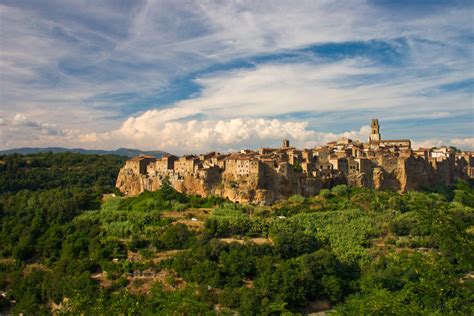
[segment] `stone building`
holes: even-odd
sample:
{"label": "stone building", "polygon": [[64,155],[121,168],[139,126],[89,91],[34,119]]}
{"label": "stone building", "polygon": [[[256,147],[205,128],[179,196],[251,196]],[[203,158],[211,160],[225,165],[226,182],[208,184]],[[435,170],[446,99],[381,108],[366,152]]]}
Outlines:
{"label": "stone building", "polygon": [[196,156],[192,155],[188,155],[186,156],[180,157],[180,158],[174,161],[174,172],[180,175],[184,175],[193,174],[197,165],[199,161],[199,160]]}
{"label": "stone building", "polygon": [[331,155],[329,159],[329,163],[332,165],[332,169],[341,171],[343,174],[348,175],[349,173],[349,168],[348,159],[346,158],[339,158],[339,157],[335,155]]}
{"label": "stone building", "polygon": [[382,140],[380,131],[380,127],[378,119],[372,119],[371,128],[371,133],[369,137],[369,144],[371,149],[375,149],[377,150],[381,147],[395,148],[400,150],[405,149],[411,149],[411,141],[407,139],[393,140]]}
{"label": "stone building", "polygon": [[261,162],[255,157],[248,155],[233,155],[226,158],[225,165],[225,173],[234,175],[235,176],[239,176],[258,175],[261,171]]}
{"label": "stone building", "polygon": [[174,171],[174,165],[175,163],[178,159],[179,158],[173,155],[165,155],[160,159],[156,161],[156,167],[155,169],[158,174],[162,174],[164,175]]}
{"label": "stone building", "polygon": [[125,167],[130,170],[134,172],[132,173],[139,174],[145,174],[147,170],[147,166],[151,163],[154,163],[156,160],[156,158],[152,156],[148,156],[144,155],[145,156],[141,156],[135,157],[126,161],[126,163]]}
{"label": "stone building", "polygon": [[376,144],[380,143],[381,139],[380,128],[379,124],[378,119],[372,119],[371,126],[371,133],[369,137],[369,144]]}

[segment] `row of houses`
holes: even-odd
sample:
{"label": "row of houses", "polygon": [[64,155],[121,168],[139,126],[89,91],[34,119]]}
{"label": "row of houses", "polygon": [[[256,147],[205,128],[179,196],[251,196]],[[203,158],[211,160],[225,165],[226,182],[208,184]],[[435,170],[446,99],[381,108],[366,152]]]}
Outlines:
{"label": "row of houses", "polygon": [[281,174],[286,174],[291,170],[301,173],[309,177],[315,177],[326,174],[330,174],[335,170],[349,176],[370,172],[375,168],[382,168],[386,171],[390,172],[396,169],[400,158],[416,157],[426,159],[435,169],[447,159],[462,160],[466,166],[466,173],[472,178],[474,173],[474,154],[470,152],[457,152],[452,148],[447,147],[433,148],[423,148],[412,150],[410,140],[383,140],[380,133],[380,126],[377,119],[372,119],[372,132],[367,143],[356,141],[346,138],[341,138],[325,145],[310,149],[297,149],[290,146],[290,142],[284,139],[281,148],[261,148],[257,150],[242,150],[236,153],[222,154],[215,152],[198,155],[187,155],[180,157],[172,155],[166,155],[159,159],[149,156],[142,156],[131,159],[126,163],[126,168],[137,174],[145,174],[153,176],[163,176],[184,177],[188,175],[204,178],[210,173],[220,172],[225,175],[240,176],[263,175],[265,168],[270,168]]}
{"label": "row of houses", "polygon": [[281,173],[286,173],[290,167],[309,176],[316,176],[329,173],[333,170],[337,170],[348,176],[369,172],[375,167],[379,166],[390,172],[397,167],[398,158],[411,156],[426,159],[435,167],[441,162],[448,159],[464,159],[467,165],[466,173],[473,178],[474,169],[474,154],[469,152],[457,153],[452,149],[447,147],[412,150],[397,150],[380,148],[375,151],[369,147],[349,139],[342,139],[321,147],[299,150],[291,147],[273,148],[262,148],[257,151],[245,150],[238,153],[222,154],[214,152],[197,156],[189,155],[179,157],[171,155],[166,155],[159,159],[149,156],[142,156],[133,158],[127,161],[126,167],[137,174],[142,174],[168,176],[182,176],[193,175],[197,177],[204,177],[206,171],[216,169],[224,174],[239,176],[262,175],[264,168],[269,167],[274,169]]}

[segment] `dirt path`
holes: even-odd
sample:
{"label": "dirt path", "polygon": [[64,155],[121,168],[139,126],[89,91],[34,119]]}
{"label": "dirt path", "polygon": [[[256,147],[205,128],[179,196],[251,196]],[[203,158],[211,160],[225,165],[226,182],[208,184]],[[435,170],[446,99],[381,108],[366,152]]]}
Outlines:
{"label": "dirt path", "polygon": [[224,238],[218,239],[221,241],[227,243],[237,242],[238,243],[243,244],[248,240],[258,245],[267,244],[272,244],[272,240],[269,238],[258,237],[256,238],[243,239],[235,238]]}

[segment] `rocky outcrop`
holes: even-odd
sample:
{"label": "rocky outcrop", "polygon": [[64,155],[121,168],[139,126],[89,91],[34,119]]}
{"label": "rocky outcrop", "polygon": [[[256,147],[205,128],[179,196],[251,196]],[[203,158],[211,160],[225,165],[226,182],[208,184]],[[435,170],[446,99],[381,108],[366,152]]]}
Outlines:
{"label": "rocky outcrop", "polygon": [[[270,204],[280,199],[289,197],[294,194],[300,194],[304,196],[311,196],[316,194],[323,188],[329,188],[337,184],[347,183],[347,179],[339,171],[333,171],[332,174],[318,177],[310,177],[300,172],[290,172],[284,175],[280,174],[274,169],[270,167],[266,167],[264,172],[258,175],[247,175],[237,176],[230,174],[224,174],[220,172],[214,172],[198,175],[187,175],[183,177],[173,176],[168,178],[172,186],[178,191],[190,195],[207,196],[212,195],[224,197],[232,201],[241,203]],[[120,170],[116,183],[116,187],[125,194],[130,196],[137,195],[146,190],[153,191],[157,190],[161,185],[164,178],[160,176],[153,176],[136,174],[131,170],[125,167]]]}
{"label": "rocky outcrop", "polygon": [[[255,174],[239,175],[224,172],[216,166],[200,169],[195,173],[182,176],[172,172],[167,177],[172,185],[177,191],[192,195],[204,196],[215,195],[240,203],[269,204],[295,194],[310,196],[317,194],[322,188],[329,188],[338,184],[346,184],[373,188],[379,190],[390,190],[404,192],[415,190],[436,184],[452,184],[456,179],[468,177],[465,171],[467,164],[465,160],[448,159],[440,160],[410,156],[402,157],[374,157],[370,167],[364,172],[353,173],[348,176],[337,170],[327,170],[327,172],[311,176],[303,172],[295,171],[291,165],[283,165],[263,164],[261,171]],[[117,188],[126,195],[132,196],[137,195],[146,190],[154,191],[160,188],[164,179],[162,175],[141,174],[135,169],[126,166],[119,171],[116,183]]]}
{"label": "rocky outcrop", "polygon": [[144,184],[145,180],[143,175],[135,174],[131,169],[121,168],[118,175],[116,182],[116,186],[120,191],[126,195],[132,196],[137,195],[144,191],[146,186]]}
{"label": "rocky outcrop", "polygon": [[[438,184],[447,185],[453,184],[458,179],[465,179],[467,176],[464,170],[465,165],[453,159],[446,159],[438,161],[434,159],[427,160],[420,157],[408,156],[410,157],[399,157],[395,167],[393,164],[387,167],[383,164],[373,169],[373,186],[365,185],[380,190],[392,190],[402,192],[412,191]],[[359,183],[364,183],[364,180],[359,179]]]}
{"label": "rocky outcrop", "polygon": [[437,178],[436,172],[433,168],[425,159],[421,158],[410,157],[406,159],[400,159],[399,164],[396,176],[400,183],[398,190],[404,192],[420,189],[422,187],[427,186],[436,182]]}
{"label": "rocky outcrop", "polygon": [[453,159],[447,159],[438,161],[434,159],[427,160],[420,157],[409,156],[407,157],[399,157],[395,160],[383,160],[379,159],[370,172],[354,174],[348,177],[348,184],[354,186],[367,187],[379,190],[389,190],[403,192],[412,191],[439,184],[449,185],[453,183],[458,179],[464,179],[468,176],[465,171],[467,164]]}

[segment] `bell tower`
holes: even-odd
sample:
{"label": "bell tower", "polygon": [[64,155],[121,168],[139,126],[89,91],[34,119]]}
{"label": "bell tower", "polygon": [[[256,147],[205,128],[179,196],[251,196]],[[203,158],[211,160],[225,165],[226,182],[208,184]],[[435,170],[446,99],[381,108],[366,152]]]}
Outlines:
{"label": "bell tower", "polygon": [[369,137],[369,143],[376,143],[381,141],[380,126],[378,120],[379,119],[372,119],[371,128],[371,134]]}

